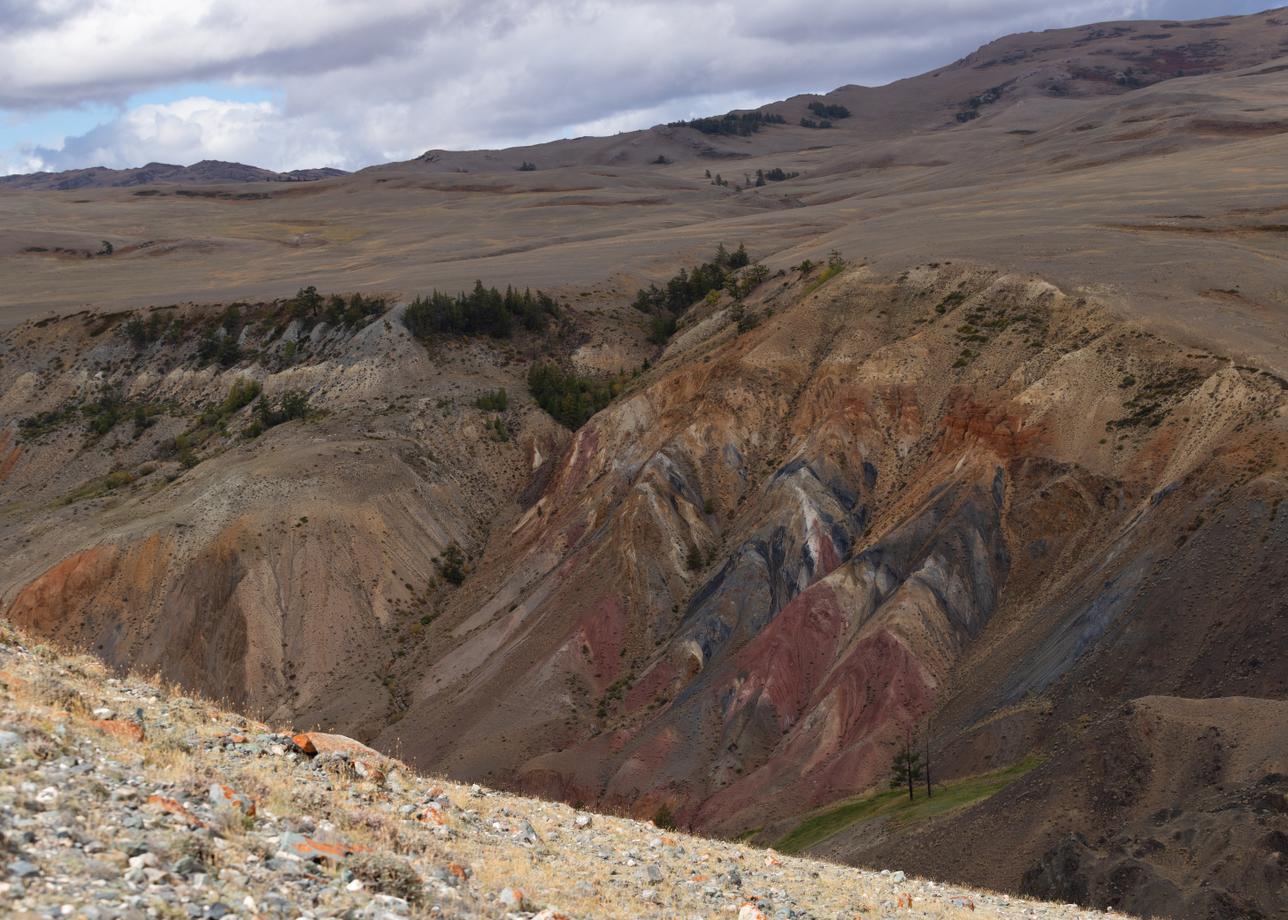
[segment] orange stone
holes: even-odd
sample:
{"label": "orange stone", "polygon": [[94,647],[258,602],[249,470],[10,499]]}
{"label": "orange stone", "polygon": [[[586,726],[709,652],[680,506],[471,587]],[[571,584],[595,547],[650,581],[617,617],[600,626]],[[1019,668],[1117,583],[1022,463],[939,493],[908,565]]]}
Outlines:
{"label": "orange stone", "polygon": [[440,825],[446,825],[448,821],[447,817],[440,808],[427,808],[418,815],[418,820],[424,823]]}
{"label": "orange stone", "polygon": [[147,800],[148,804],[160,807],[164,811],[182,817],[191,825],[197,827],[206,827],[205,822],[193,814],[175,799],[152,793]]}
{"label": "orange stone", "polygon": [[342,860],[348,856],[360,852],[365,852],[365,848],[359,846],[342,843],[330,843],[319,841],[309,837],[300,836],[289,843],[289,850],[304,859],[311,860],[323,859]]}
{"label": "orange stone", "polygon": [[211,786],[211,796],[219,805],[226,805],[241,811],[249,817],[254,817],[257,811],[256,804],[252,798],[224,784],[216,783]]}
{"label": "orange stone", "polygon": [[293,736],[293,742],[307,754],[320,754],[343,753],[354,759],[360,759],[368,763],[382,763],[387,760],[383,755],[371,748],[347,736],[320,732],[303,732]]}

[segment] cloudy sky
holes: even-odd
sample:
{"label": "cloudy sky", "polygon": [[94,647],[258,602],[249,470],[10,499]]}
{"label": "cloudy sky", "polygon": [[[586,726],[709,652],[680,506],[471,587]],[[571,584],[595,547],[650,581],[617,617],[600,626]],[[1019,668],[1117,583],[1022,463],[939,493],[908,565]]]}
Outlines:
{"label": "cloudy sky", "polygon": [[688,0],[316,0],[0,0],[0,174],[99,165],[123,167],[158,161],[188,164],[204,158],[235,160],[278,169],[326,166],[349,168],[413,156],[430,148],[496,147],[589,133],[610,133],[854,83],[877,84],[932,69],[1006,33],[1121,18],[1187,18],[1257,11],[1275,0],[758,0],[739,2]]}

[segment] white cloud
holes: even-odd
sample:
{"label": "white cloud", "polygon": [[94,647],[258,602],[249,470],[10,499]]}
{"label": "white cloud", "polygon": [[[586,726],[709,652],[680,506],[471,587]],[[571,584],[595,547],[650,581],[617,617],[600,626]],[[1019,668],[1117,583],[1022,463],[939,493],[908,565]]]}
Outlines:
{"label": "white cloud", "polygon": [[[570,134],[618,130],[854,82],[877,83],[929,69],[1012,31],[1142,15],[1166,15],[1173,6],[1197,15],[1199,0],[766,0],[753,4],[691,0],[528,0],[385,0],[378,5],[339,0],[186,0],[48,0],[33,7],[0,0],[0,108],[27,109],[105,101],[123,104],[133,93],[176,84],[214,80],[270,87],[279,102],[252,103],[193,98],[123,110],[118,118],[62,145],[10,153],[9,160],[39,160],[53,168],[92,165],[134,165],[151,160],[241,159],[277,169],[321,165],[354,166],[413,155],[431,147],[501,146]],[[1210,14],[1246,4],[1244,0],[1208,0]]]}
{"label": "white cloud", "polygon": [[123,168],[153,161],[188,164],[205,158],[257,163],[269,162],[283,170],[348,162],[348,152],[338,131],[323,124],[304,124],[304,119],[285,117],[277,105],[270,102],[233,102],[202,97],[191,97],[168,103],[142,105],[127,111],[118,118],[79,137],[67,139],[61,148],[33,147],[24,154],[27,167],[52,170],[89,165]]}

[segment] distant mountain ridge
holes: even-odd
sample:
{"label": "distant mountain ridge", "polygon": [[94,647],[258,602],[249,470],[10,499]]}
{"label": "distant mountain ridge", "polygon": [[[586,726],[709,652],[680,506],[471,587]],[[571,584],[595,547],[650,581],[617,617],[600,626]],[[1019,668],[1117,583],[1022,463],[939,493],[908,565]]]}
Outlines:
{"label": "distant mountain ridge", "polygon": [[129,187],[162,183],[187,184],[314,181],[346,175],[346,171],[333,168],[303,169],[279,172],[240,163],[215,160],[203,160],[188,166],[151,162],[141,167],[126,169],[95,167],[57,172],[41,172],[0,177],[0,187],[33,190],[72,190],[86,188]]}

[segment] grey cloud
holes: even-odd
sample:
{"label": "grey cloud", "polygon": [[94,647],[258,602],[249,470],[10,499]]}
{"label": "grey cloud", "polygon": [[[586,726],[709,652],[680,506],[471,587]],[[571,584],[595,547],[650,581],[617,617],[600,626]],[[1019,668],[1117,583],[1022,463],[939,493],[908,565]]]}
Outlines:
{"label": "grey cloud", "polygon": [[[143,120],[129,113],[55,149],[33,151],[54,168],[84,165],[94,156],[116,166],[150,148],[148,159],[174,159],[203,147],[240,152],[271,168],[326,164],[353,167],[434,147],[493,146],[546,139],[629,112],[654,121],[686,116],[702,104],[749,104],[850,83],[879,83],[940,66],[1005,33],[1132,16],[1158,18],[1245,12],[1258,4],[1234,0],[877,0],[765,0],[757,4],[668,0],[610,4],[593,0],[453,0],[435,3],[389,0],[375,8],[333,1],[304,4],[280,0],[266,14],[260,0],[189,0],[207,6],[196,29],[181,31],[162,0],[142,0],[175,27],[175,49],[153,49],[127,30],[115,36],[119,46],[86,49],[84,61],[5,73],[4,51],[27,52],[102,8],[89,0],[64,5],[62,14],[38,21],[10,0],[0,0],[0,106],[71,105],[90,99],[119,101],[142,89],[190,81],[237,80],[271,88],[281,99],[269,114],[244,109],[149,111]],[[2,27],[23,22],[22,34]]]}

